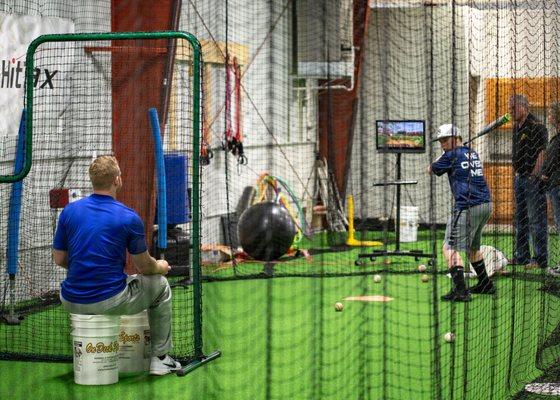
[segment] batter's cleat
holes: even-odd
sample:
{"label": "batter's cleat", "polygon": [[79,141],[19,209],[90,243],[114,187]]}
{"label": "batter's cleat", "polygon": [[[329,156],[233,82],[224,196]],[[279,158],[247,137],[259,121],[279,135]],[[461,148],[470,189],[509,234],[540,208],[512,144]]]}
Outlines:
{"label": "batter's cleat", "polygon": [[494,294],[497,292],[496,288],[493,284],[492,282],[483,283],[479,282],[476,285],[468,289],[470,294]]}
{"label": "batter's cleat", "polygon": [[529,270],[538,269],[540,266],[536,261],[532,260],[530,262],[525,265],[524,264],[524,269],[527,270]]}
{"label": "batter's cleat", "polygon": [[441,300],[445,301],[464,302],[468,302],[472,300],[470,295],[468,292],[460,293],[454,290],[451,290],[450,292],[445,295],[441,296]]}

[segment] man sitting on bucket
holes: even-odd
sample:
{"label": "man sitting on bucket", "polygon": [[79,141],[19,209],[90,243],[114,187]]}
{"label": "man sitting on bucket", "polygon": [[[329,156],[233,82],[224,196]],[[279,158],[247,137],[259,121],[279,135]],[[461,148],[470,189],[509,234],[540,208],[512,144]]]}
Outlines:
{"label": "man sitting on bucket", "polygon": [[[451,291],[441,298],[445,301],[471,301],[470,293],[485,294],[492,294],[497,291],[488,276],[480,249],[482,231],[492,212],[492,205],[489,190],[483,174],[483,167],[477,152],[462,144],[462,135],[458,128],[451,124],[446,124],[439,127],[435,141],[439,141],[444,153],[428,167],[428,171],[438,176],[447,173],[451,190],[455,201],[453,212],[447,223],[443,248],[443,254],[446,260],[452,279],[453,285]],[[468,291],[465,284],[463,262],[460,251],[465,251],[478,277],[478,283]]]}
{"label": "man sitting on bucket", "polygon": [[[67,277],[61,284],[60,298],[65,309],[74,314],[107,315],[133,315],[147,309],[150,328],[152,357],[149,370],[152,375],[162,375],[181,369],[181,364],[168,355],[172,348],[171,319],[172,314],[171,303],[172,292],[165,276],[171,268],[165,260],[156,260],[148,253],[145,239],[144,224],[136,212],[116,200],[117,192],[122,186],[120,169],[116,159],[111,156],[99,156],[90,164],[89,173],[93,188],[93,195],[69,204],[61,212],[53,243],[53,257],[56,264],[68,269]],[[127,250],[140,274],[127,277],[124,271]]]}

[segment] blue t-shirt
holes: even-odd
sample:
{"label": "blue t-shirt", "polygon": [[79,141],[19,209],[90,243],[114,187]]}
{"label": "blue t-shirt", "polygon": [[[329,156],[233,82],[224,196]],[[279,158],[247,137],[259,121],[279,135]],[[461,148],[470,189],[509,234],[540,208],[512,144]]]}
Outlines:
{"label": "blue t-shirt", "polygon": [[140,254],[147,250],[143,223],[136,212],[109,196],[93,194],[88,197],[68,204],[61,213],[53,244],[54,249],[68,252],[68,269],[67,278],[61,283],[61,294],[64,299],[72,303],[89,304],[105,300],[121,292],[125,288],[127,276],[124,272],[127,250],[132,254]]}
{"label": "blue t-shirt", "polygon": [[452,193],[455,198],[455,210],[463,210],[480,204],[489,203],[491,199],[489,190],[483,174],[483,165],[477,153],[468,147],[462,146],[445,152],[431,165],[433,173],[440,176],[447,172]]}

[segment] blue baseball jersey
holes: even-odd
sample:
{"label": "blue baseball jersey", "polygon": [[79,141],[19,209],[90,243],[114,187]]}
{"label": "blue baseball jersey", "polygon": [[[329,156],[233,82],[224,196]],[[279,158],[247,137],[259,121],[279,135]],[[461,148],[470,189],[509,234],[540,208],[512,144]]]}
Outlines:
{"label": "blue baseball jersey", "polygon": [[491,199],[489,190],[483,174],[483,165],[477,153],[473,150],[465,146],[461,146],[445,152],[431,165],[432,172],[438,176],[447,173],[452,193],[455,198],[455,210],[463,210],[479,204],[489,203]]}
{"label": "blue baseball jersey", "polygon": [[110,196],[94,194],[88,197],[69,204],[61,212],[52,248],[68,252],[68,269],[67,278],[61,283],[61,294],[64,299],[72,303],[89,304],[105,300],[121,292],[125,288],[127,276],[124,271],[127,250],[132,254],[140,254],[147,250],[143,222],[135,211],[127,207]]}

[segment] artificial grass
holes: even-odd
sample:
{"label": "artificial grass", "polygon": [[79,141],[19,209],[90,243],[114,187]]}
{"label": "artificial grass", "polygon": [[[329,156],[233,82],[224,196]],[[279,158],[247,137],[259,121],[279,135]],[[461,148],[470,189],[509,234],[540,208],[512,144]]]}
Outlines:
{"label": "artificial grass", "polygon": [[[420,282],[417,265],[428,260],[405,257],[388,257],[393,263],[387,264],[384,257],[356,266],[357,254],[371,250],[366,248],[330,247],[328,237],[321,233],[300,246],[318,250],[310,261],[303,258],[285,258],[274,266],[275,279],[237,279],[263,277],[263,262],[246,262],[236,265],[206,266],[203,271],[206,278],[219,280],[203,284],[203,321],[205,352],[221,349],[223,356],[185,377],[122,376],[117,385],[89,387],[74,385],[72,364],[0,361],[0,399],[54,398],[67,399],[138,399],[173,396],[183,399],[502,399],[513,397],[524,385],[542,374],[535,362],[538,342],[557,326],[560,314],[546,311],[559,309],[558,297],[541,291],[542,271],[514,271],[513,276],[497,278],[498,296],[476,296],[470,304],[443,303],[436,299],[450,287],[440,255],[442,232],[438,232],[436,247],[439,257],[427,283]],[[69,326],[59,305],[30,315],[19,328],[0,325],[0,338],[22,346],[32,336],[31,347],[52,346],[56,354],[70,355],[70,334],[61,336],[61,322]],[[192,307],[192,290],[179,287],[174,289],[175,343],[182,353],[192,345],[189,314],[178,309]],[[511,258],[512,235],[494,233],[485,236],[483,243],[498,248]],[[433,249],[429,231],[421,230],[416,243],[402,243],[402,250],[420,249],[428,253]],[[343,298],[363,294],[384,294],[395,299],[386,303],[348,302]],[[456,340],[452,345],[442,340],[446,331],[455,332]],[[334,312],[335,301],[343,301],[344,312]],[[379,272],[384,279],[377,285],[370,276]],[[551,248],[558,248],[558,236],[550,236]],[[364,240],[378,239],[380,234],[366,233]]]}
{"label": "artificial grass", "polygon": [[[557,299],[538,290],[540,283],[536,281],[514,281],[508,278],[497,279],[499,294],[495,296],[477,296],[468,304],[433,302],[433,288],[443,293],[450,284],[444,276],[430,276],[438,282],[421,283],[418,274],[383,274],[382,282],[376,285],[370,275],[329,278],[282,278],[204,283],[204,338],[206,352],[221,349],[223,356],[183,378],[172,376],[154,378],[146,375],[122,377],[117,385],[90,387],[73,384],[72,364],[1,361],[0,398],[5,399],[148,399],[169,396],[186,399],[433,399],[439,394],[443,399],[505,399],[515,394],[523,385],[542,373],[534,366],[542,307],[557,307]],[[344,297],[363,294],[384,294],[395,299],[385,303],[345,302]],[[445,331],[454,331],[458,337],[452,345],[442,340]],[[335,301],[343,301],[344,312],[334,312]],[[178,301],[182,292],[174,291]],[[438,307],[436,320],[434,305]]]}

